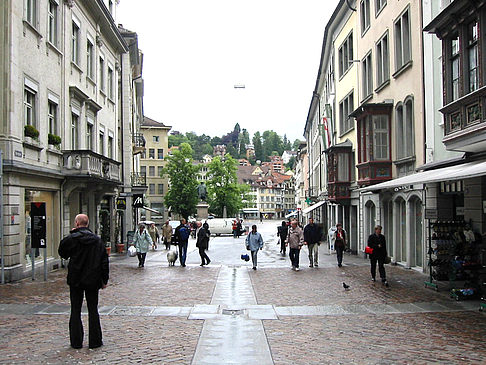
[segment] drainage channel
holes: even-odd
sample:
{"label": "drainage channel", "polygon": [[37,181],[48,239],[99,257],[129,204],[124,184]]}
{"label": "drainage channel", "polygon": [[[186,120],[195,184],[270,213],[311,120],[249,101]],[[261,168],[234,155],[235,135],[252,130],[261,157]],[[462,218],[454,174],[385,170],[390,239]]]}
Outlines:
{"label": "drainage channel", "polygon": [[[252,310],[262,306],[257,306],[256,299],[248,272],[246,267],[223,267],[220,271],[210,306],[192,312],[190,317],[196,319],[198,315],[205,320],[192,363],[194,365],[219,364],[259,364],[263,365],[274,364],[261,320],[247,315]],[[266,308],[270,311],[274,312],[272,308]],[[206,313],[202,310],[207,309]]]}

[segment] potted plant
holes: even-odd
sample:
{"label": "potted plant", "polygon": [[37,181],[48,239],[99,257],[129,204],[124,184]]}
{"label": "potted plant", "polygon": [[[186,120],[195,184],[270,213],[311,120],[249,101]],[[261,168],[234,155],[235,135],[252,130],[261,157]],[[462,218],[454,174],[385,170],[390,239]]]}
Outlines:
{"label": "potted plant", "polygon": [[62,140],[61,141],[61,137],[54,134],[49,133],[48,136],[48,144],[50,148],[59,148],[60,145]]}
{"label": "potted plant", "polygon": [[111,242],[106,242],[105,245],[106,251],[108,256],[110,256],[112,247],[111,246]]}
{"label": "potted plant", "polygon": [[26,140],[27,141],[31,143],[32,143],[33,140],[37,140],[39,136],[39,131],[32,125],[25,125],[24,128],[24,136]]}

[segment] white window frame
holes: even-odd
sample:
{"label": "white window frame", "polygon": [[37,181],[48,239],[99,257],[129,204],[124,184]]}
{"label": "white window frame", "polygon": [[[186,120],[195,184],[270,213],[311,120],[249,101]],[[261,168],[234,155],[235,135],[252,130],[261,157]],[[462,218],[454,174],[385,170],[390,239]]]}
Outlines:
{"label": "white window frame", "polygon": [[79,124],[80,114],[78,114],[74,108],[71,108],[71,150],[75,150],[79,149]]}
{"label": "white window frame", "polygon": [[[47,26],[48,42],[56,47],[58,46],[59,22],[59,11],[58,13],[59,5],[57,0],[49,0],[47,5],[47,9],[48,17]],[[51,6],[54,8],[51,12]]]}
{"label": "white window frame", "polygon": [[80,43],[81,25],[78,19],[73,15],[72,19],[71,42],[71,61],[75,64],[79,66],[80,59],[79,55],[80,47]]}
{"label": "white window frame", "polygon": [[[394,32],[395,66],[395,72],[399,71],[408,64],[412,59],[412,50],[411,46],[412,42],[411,37],[411,26],[410,7],[408,6],[401,14],[394,23]],[[405,18],[407,20],[408,28],[404,23]]]}
{"label": "white window frame", "polygon": [[353,60],[354,47],[353,42],[353,32],[351,31],[343,42],[339,48],[338,52],[339,64],[339,76],[340,78],[347,73],[347,71],[351,68],[353,64],[352,60]]}
{"label": "white window frame", "polygon": [[362,36],[367,32],[370,27],[371,18],[370,13],[370,0],[361,0],[360,5],[360,24],[361,34]]}
{"label": "white window frame", "polygon": [[372,60],[372,53],[370,50],[362,60],[361,64],[362,70],[362,75],[361,77],[362,85],[363,101],[369,97],[373,94],[373,83]]}
{"label": "white window frame", "polygon": [[87,71],[87,77],[91,79],[93,81],[95,81],[95,47],[95,43],[92,37],[88,34],[87,38],[86,51],[87,63],[86,67]]}
{"label": "white window frame", "polygon": [[[388,115],[383,115],[380,114],[376,115],[372,115],[372,121],[371,119],[372,124],[373,138],[373,160],[376,161],[385,160],[390,160],[389,131],[389,119]],[[385,120],[386,128],[382,129],[377,128],[376,119],[382,118]],[[379,158],[377,151],[378,151],[378,147],[382,148],[385,146],[386,148],[386,156],[380,156]],[[386,144],[384,145],[378,145],[377,140],[378,142],[380,135],[381,137],[385,136]]]}
{"label": "white window frame", "polygon": [[24,0],[24,18],[26,22],[27,22],[36,29],[37,29],[38,23],[38,0]]}
{"label": "white window frame", "polygon": [[389,63],[390,65],[389,48],[389,43],[388,30],[380,39],[376,44],[376,68],[377,88],[378,88],[390,80],[390,71]]}
{"label": "white window frame", "polygon": [[380,14],[387,4],[387,0],[375,0],[375,17],[376,17]]}
{"label": "white window frame", "polygon": [[99,59],[99,87],[101,92],[105,93],[106,89],[105,67],[106,62],[103,54],[100,54]]}
{"label": "white window frame", "polygon": [[97,152],[101,155],[104,155],[105,151],[105,130],[103,126],[100,126],[98,134],[98,148],[99,152]]}
{"label": "white window frame", "polygon": [[113,66],[109,63],[108,62],[107,73],[107,94],[109,99],[114,100],[115,95],[114,94],[114,83],[115,77],[114,70]]}
{"label": "white window frame", "polygon": [[354,119],[348,116],[353,112],[354,108],[354,90],[351,90],[351,92],[343,98],[339,104],[340,130],[340,134],[341,136],[351,131],[354,127]]}
{"label": "white window frame", "polygon": [[[55,102],[49,98],[48,101],[48,106],[47,110],[48,118],[48,133],[55,135],[58,135],[58,125],[59,125],[58,121],[59,111],[58,113],[59,107],[58,103]],[[51,109],[54,108],[53,110]]]}

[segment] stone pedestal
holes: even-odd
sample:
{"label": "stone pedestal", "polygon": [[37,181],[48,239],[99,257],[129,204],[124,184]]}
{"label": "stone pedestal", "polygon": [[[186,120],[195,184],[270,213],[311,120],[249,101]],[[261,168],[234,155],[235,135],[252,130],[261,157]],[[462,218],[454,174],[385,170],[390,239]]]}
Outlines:
{"label": "stone pedestal", "polygon": [[201,202],[196,206],[197,210],[197,219],[200,220],[204,219],[208,219],[208,210],[209,206],[207,203]]}

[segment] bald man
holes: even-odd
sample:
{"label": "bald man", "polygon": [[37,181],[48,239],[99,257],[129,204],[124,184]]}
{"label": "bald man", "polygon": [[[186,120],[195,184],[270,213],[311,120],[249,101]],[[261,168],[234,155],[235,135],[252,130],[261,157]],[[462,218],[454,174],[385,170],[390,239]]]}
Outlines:
{"label": "bald man", "polygon": [[102,346],[102,334],[98,310],[98,297],[99,289],[104,289],[108,283],[109,275],[109,262],[105,247],[100,237],[95,234],[88,228],[89,222],[88,216],[84,214],[80,214],[75,217],[75,228],[71,230],[70,234],[61,241],[58,251],[59,255],[64,259],[69,259],[67,282],[70,288],[71,310],[71,314],[69,323],[70,339],[72,348],[82,348],[84,332],[81,317],[81,310],[84,294],[86,299],[89,317],[89,348],[96,348]]}

